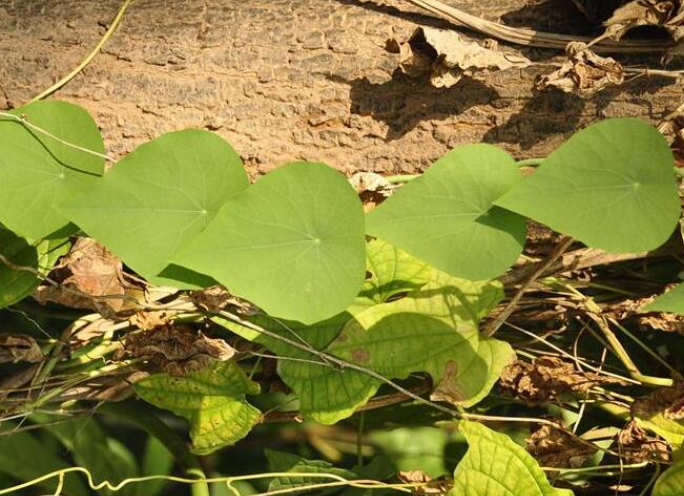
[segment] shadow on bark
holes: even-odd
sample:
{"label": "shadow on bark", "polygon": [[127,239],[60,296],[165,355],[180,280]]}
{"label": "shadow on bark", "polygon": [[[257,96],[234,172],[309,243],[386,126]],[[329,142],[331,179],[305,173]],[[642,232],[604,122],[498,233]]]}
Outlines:
{"label": "shadow on bark", "polygon": [[388,127],[386,141],[392,141],[400,138],[424,121],[435,121],[444,120],[458,115],[472,107],[488,104],[499,96],[495,90],[481,82],[464,77],[461,81],[451,88],[435,88],[426,80],[415,80],[407,77],[397,70],[389,81],[381,83],[372,83],[365,77],[348,81],[335,76],[329,78],[334,81],[347,83],[350,87],[350,108],[353,115],[371,116],[377,121],[385,123]]}

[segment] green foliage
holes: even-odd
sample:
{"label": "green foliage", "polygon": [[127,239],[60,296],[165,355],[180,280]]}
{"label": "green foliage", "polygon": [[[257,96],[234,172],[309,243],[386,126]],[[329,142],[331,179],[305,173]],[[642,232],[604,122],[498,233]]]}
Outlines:
{"label": "green foliage", "polygon": [[[318,460],[308,460],[293,454],[269,450],[264,450],[272,472],[286,472],[294,475],[298,473],[317,474],[329,474],[349,480],[363,479],[377,480],[381,481],[390,478],[394,473],[394,469],[385,457],[376,457],[368,465],[346,469],[335,468],[331,463]],[[305,488],[306,486],[336,482],[336,480],[329,477],[319,477],[308,475],[307,476],[291,477],[280,476],[273,479],[269,485],[269,491],[275,491],[291,489],[299,487]],[[345,496],[352,496],[362,494],[371,494],[375,491],[362,491],[364,489],[340,486],[335,488],[321,489],[324,494],[341,494]]]}
{"label": "green foliage", "polygon": [[520,183],[495,202],[499,206],[532,218],[559,232],[572,236],[592,247],[614,252],[637,252],[655,249],[666,241],[675,229],[681,210],[674,178],[672,153],[664,137],[654,128],[638,120],[629,118],[618,118],[604,121],[578,132],[548,157],[531,177]]}
{"label": "green foliage", "polygon": [[502,273],[514,263],[524,246],[526,229],[524,218],[493,205],[498,198],[521,181],[522,177],[514,161],[507,153],[489,145],[482,144],[459,147],[441,158],[421,176],[403,187],[368,216],[368,233],[386,239],[439,269],[455,276],[476,280],[492,278]]}
{"label": "green foliage", "polygon": [[[656,248],[667,240],[681,215],[672,155],[664,139],[654,128],[633,119],[613,119],[591,126],[572,137],[525,179],[509,154],[485,144],[458,147],[437,161],[424,175],[408,183],[366,217],[360,200],[343,175],[322,163],[286,163],[250,185],[238,154],[218,136],[198,129],[169,133],[143,145],[117,163],[104,177],[103,143],[95,124],[83,109],[63,102],[37,102],[0,117],[0,228],[0,254],[24,271],[0,263],[0,308],[11,306],[32,293],[39,281],[33,271],[48,272],[68,246],[64,236],[81,230],[104,244],[150,283],[200,290],[218,283],[259,310],[244,316],[244,323],[212,316],[240,344],[257,354],[266,347],[278,362],[275,374],[268,361],[255,362],[249,355],[178,375],[156,373],[134,383],[138,397],[188,420],[194,453],[205,455],[238,442],[264,417],[245,397],[260,394],[260,387],[241,368],[247,362],[260,382],[289,386],[299,416],[324,424],[334,424],[352,416],[389,383],[432,379],[431,401],[451,403],[459,409],[505,407],[504,401],[489,394],[505,367],[517,356],[509,342],[481,335],[480,324],[505,297],[501,283],[490,280],[506,272],[523,251],[527,216],[592,247],[612,251],[642,251]],[[170,453],[155,440],[147,441],[140,465],[130,451],[90,419],[40,426],[54,435],[43,439],[23,431],[0,437],[0,471],[6,479],[26,480],[70,465],[51,449],[41,449],[40,440],[65,447],[73,463],[86,467],[97,480],[119,481],[132,476],[168,473],[173,468]],[[455,473],[453,496],[559,496],[571,493],[551,487],[536,461],[509,437],[465,420],[458,425],[469,446]],[[114,355],[122,327],[101,334],[100,341],[78,348],[68,327],[60,341],[31,319],[42,332],[48,361],[32,377],[12,377],[36,404],[43,406],[40,387],[55,388],[44,404],[59,400],[59,408],[69,408],[71,387],[88,391],[92,380],[114,378],[121,359]],[[268,452],[272,469],[289,473],[270,482],[274,491],[330,480],[296,475],[307,472],[383,480],[394,474],[380,458],[363,467],[342,468],[288,454]],[[401,469],[420,468],[438,477],[454,467],[445,461],[446,432],[403,430],[376,438],[376,445],[388,452],[409,440],[417,448],[416,457],[393,457]],[[650,418],[636,418],[638,425],[665,438],[675,449],[683,443],[682,424],[659,413]],[[668,496],[682,493],[681,464],[675,465],[655,485],[654,496]],[[642,309],[684,314],[682,285]],[[192,475],[201,471],[181,440],[165,444]],[[77,476],[66,476],[64,494],[86,496],[89,491]],[[123,495],[159,494],[163,485],[152,482],[142,489],[123,488]],[[200,311],[167,317],[199,326],[207,315]],[[370,494],[364,489],[339,489],[346,496]],[[272,397],[252,400],[270,409]],[[631,388],[614,397],[628,402]],[[363,439],[360,435],[357,456],[363,458]],[[54,481],[41,483],[44,490],[54,490]],[[624,372],[612,362],[605,369]],[[522,357],[539,352],[527,347]]]}
{"label": "green foliage", "polygon": [[[55,471],[68,468],[69,464],[61,457],[48,448],[45,444],[28,432],[16,432],[9,435],[0,436],[0,473],[4,473],[14,479],[22,481],[28,481]],[[63,496],[89,496],[89,491],[77,475],[70,474],[65,477]],[[50,479],[41,483],[41,487],[50,492],[54,492],[57,485],[56,479]],[[4,424],[3,427],[12,428]]]}
{"label": "green foliage", "polygon": [[459,424],[459,429],[465,436],[469,446],[468,451],[457,467],[454,476],[454,486],[449,496],[572,496],[572,491],[553,488],[549,483],[540,467],[531,455],[505,435],[497,433],[481,424],[462,420]]}
{"label": "green foliage", "polygon": [[[64,255],[68,251],[69,245],[67,239],[49,239],[33,242],[18,236],[13,232],[0,226],[0,254],[17,267],[28,267],[43,274],[47,274],[60,256]],[[27,270],[12,268],[0,262],[0,309],[15,304],[31,294],[40,283],[40,278]]]}
{"label": "green foliage", "polygon": [[[0,222],[19,235],[35,239],[43,238],[65,228],[70,221],[57,207],[79,191],[92,187],[104,170],[104,160],[97,156],[65,145],[52,137],[34,130],[11,118],[0,116],[0,172],[2,176],[0,183]],[[10,112],[60,139],[92,151],[103,153],[104,147],[98,127],[86,111],[79,107],[65,102],[45,101],[27,105]]]}
{"label": "green foliage", "polygon": [[175,263],[210,275],[237,294],[253,301],[270,314],[278,317],[312,323],[328,318],[345,309],[357,294],[362,284],[365,266],[364,243],[364,222],[361,202],[342,175],[325,165],[313,163],[292,163],[279,168],[263,177],[241,195],[229,200],[209,228],[175,258]]}
{"label": "green foliage", "polygon": [[226,362],[179,377],[163,374],[155,374],[135,383],[136,393],[147,401],[161,408],[167,409],[189,421],[194,453],[206,454],[236,442],[246,436],[253,426],[260,421],[261,412],[246,402],[245,395],[254,395],[259,393],[259,385],[249,380],[238,364],[234,362]]}
{"label": "green foliage", "polygon": [[684,284],[680,284],[655,299],[655,300],[641,308],[640,312],[666,312],[675,313],[680,315],[684,315]]}
{"label": "green foliage", "polygon": [[[89,470],[93,477],[96,484],[106,480],[116,484],[127,478],[138,476],[136,461],[130,451],[118,441],[107,436],[94,419],[90,418],[51,423],[49,418],[40,415],[41,422],[46,424],[46,429],[56,437],[72,455],[76,464]],[[124,496],[135,496],[137,492],[135,486],[129,486],[116,493],[105,489],[101,493],[107,495],[120,494]]]}
{"label": "green foliage", "polygon": [[684,461],[678,461],[664,472],[657,481],[653,489],[652,496],[679,496],[684,494]]}
{"label": "green foliage", "polygon": [[88,234],[102,242],[127,264],[145,277],[152,278],[162,272],[178,249],[201,232],[217,214],[225,202],[249,185],[238,154],[223,139],[208,131],[186,130],[166,134],[139,147],[114,166],[102,179],[82,193],[62,202],[62,211]]}

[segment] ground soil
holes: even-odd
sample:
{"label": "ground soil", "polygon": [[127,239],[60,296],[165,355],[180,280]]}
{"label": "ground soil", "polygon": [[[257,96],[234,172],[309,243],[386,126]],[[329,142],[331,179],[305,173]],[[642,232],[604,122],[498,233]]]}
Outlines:
{"label": "ground soil", "polygon": [[[558,92],[534,92],[533,80],[543,70],[537,67],[498,73],[482,81],[465,79],[451,89],[433,89],[428,82],[410,80],[396,71],[398,56],[384,50],[388,38],[405,39],[417,25],[449,26],[400,0],[135,0],[119,30],[89,67],[54,96],[86,106],[101,126],[109,152],[117,156],[164,132],[189,127],[213,129],[231,142],[254,172],[264,172],[284,162],[299,159],[324,161],[346,172],[369,170],[393,174],[418,172],[455,145],[482,141],[497,144],[521,157],[544,156],[578,127],[606,116],[636,116],[655,123],[682,102],[682,84],[662,79],[642,78],[617,89],[605,91],[588,100]],[[17,107],[70,71],[98,41],[119,7],[119,0],[0,0],[0,108]],[[511,24],[567,31],[587,25],[567,0],[543,2],[512,0],[445,0],[472,13]],[[556,52],[525,48],[523,54],[537,61],[551,61]],[[659,68],[659,55],[645,61]],[[517,52],[514,48],[501,44],[502,49]]]}

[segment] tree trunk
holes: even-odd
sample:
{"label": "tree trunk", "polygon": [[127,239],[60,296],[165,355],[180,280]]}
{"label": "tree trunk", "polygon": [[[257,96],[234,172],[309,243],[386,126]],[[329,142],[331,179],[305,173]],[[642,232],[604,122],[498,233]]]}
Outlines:
{"label": "tree trunk", "polygon": [[[682,85],[672,80],[641,78],[617,89],[607,90],[588,100],[554,91],[534,92],[534,78],[545,69],[537,67],[496,73],[482,82],[466,78],[450,89],[435,89],[427,82],[411,80],[396,71],[398,56],[384,50],[387,38],[406,39],[417,25],[448,27],[446,23],[429,16],[401,0],[135,0],[120,27],[93,63],[53,97],[76,102],[89,110],[102,128],[108,151],[116,157],[165,132],[189,127],[213,129],[231,142],[254,172],[263,172],[284,162],[302,159],[325,162],[347,172],[363,170],[397,174],[420,171],[455,145],[485,141],[501,146],[519,157],[544,156],[577,128],[606,116],[635,116],[655,123],[681,103]],[[0,107],[19,107],[75,67],[99,40],[119,7],[119,0],[0,0]],[[522,0],[447,0],[450,4],[491,19],[503,18],[504,22],[558,30],[586,23],[567,0],[528,5]],[[558,53],[501,45],[503,49],[546,62]],[[645,61],[657,66],[658,54]]]}

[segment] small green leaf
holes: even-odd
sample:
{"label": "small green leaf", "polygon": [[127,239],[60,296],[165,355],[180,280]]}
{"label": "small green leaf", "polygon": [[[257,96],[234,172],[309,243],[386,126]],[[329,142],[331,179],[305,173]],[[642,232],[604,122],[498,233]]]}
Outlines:
{"label": "small green leaf", "polygon": [[[173,468],[174,462],[173,456],[164,445],[155,437],[149,436],[147,440],[143,457],[141,468],[141,476],[157,476],[170,475]],[[137,485],[137,496],[156,496],[162,492],[168,483],[167,481],[156,479]]]}
{"label": "small green leaf", "polygon": [[504,273],[516,260],[525,244],[526,224],[524,218],[492,205],[494,201],[523,179],[514,160],[506,153],[490,145],[481,144],[459,147],[440,159],[422,175],[404,186],[368,215],[368,233],[385,239],[437,268],[455,276],[476,280],[490,279]]}
{"label": "small green leaf", "polygon": [[617,118],[592,125],[576,134],[548,157],[534,174],[495,202],[499,206],[532,218],[561,233],[572,236],[590,246],[613,252],[637,252],[655,249],[666,241],[675,229],[681,211],[673,170],[673,157],[665,138],[652,126],[632,118]]}
{"label": "small green leaf", "polygon": [[[10,262],[16,266],[28,267],[39,271],[43,274],[48,274],[58,259],[68,251],[69,243],[67,239],[45,240],[33,243],[0,226],[0,253]],[[30,271],[11,268],[0,261],[0,308],[4,308],[20,301],[31,294],[41,282],[40,278]]]}
{"label": "small green leaf", "polygon": [[469,445],[468,451],[457,467],[454,474],[454,488],[449,492],[449,496],[572,496],[572,491],[552,487],[534,458],[507,436],[495,432],[481,424],[468,421],[461,421],[458,428],[464,435]]}
{"label": "small green leaf", "polygon": [[367,272],[371,276],[364,282],[364,290],[360,293],[361,297],[367,298],[376,303],[383,303],[398,295],[411,292],[421,287],[428,282],[432,271],[430,266],[387,242],[380,239],[374,239],[367,243]]}
{"label": "small green leaf", "polygon": [[651,302],[638,310],[643,313],[650,312],[666,312],[684,315],[684,283],[680,283],[679,285],[661,295]]}
{"label": "small green leaf", "polygon": [[273,316],[310,323],[328,318],[344,310],[352,301],[362,287],[365,270],[365,243],[362,205],[350,185],[340,173],[323,164],[299,162],[286,165],[267,174],[240,195],[228,201],[208,228],[173,260],[177,264],[213,277],[235,294],[253,302]]}
{"label": "small green leaf", "polygon": [[670,467],[659,477],[653,489],[652,496],[681,496],[684,492],[684,460],[681,460]]}
{"label": "small green leaf", "polygon": [[[352,471],[345,469],[337,468],[328,462],[316,460],[308,460],[293,454],[266,449],[265,453],[272,471],[277,472],[305,473],[314,474],[318,473],[335,475],[350,480],[357,478],[357,474]],[[296,477],[285,477],[281,476],[273,479],[269,485],[269,491],[288,489],[335,481],[336,480],[329,477],[302,476]]]}
{"label": "small green leaf", "polygon": [[[54,138],[32,129],[9,117],[0,116],[0,207],[0,222],[20,235],[35,239],[43,238],[67,226],[69,221],[57,207],[60,203],[78,192],[95,184],[104,171],[104,159],[63,144]],[[104,147],[98,127],[85,110],[73,104],[57,101],[39,101],[11,111],[15,116],[24,116],[28,122],[48,132],[59,139],[100,154],[104,153]]]}
{"label": "small green leaf", "polygon": [[141,275],[151,278],[162,272],[178,249],[202,231],[227,200],[247,187],[248,183],[240,158],[230,145],[213,133],[197,130],[186,130],[166,134],[137,148],[118,163],[95,185],[61,205],[62,211],[88,234],[102,243]]}
{"label": "small green leaf", "polygon": [[166,374],[154,374],[135,383],[135,391],[142,398],[158,407],[167,409],[189,421],[194,453],[208,454],[218,449],[235,443],[247,435],[253,426],[261,420],[261,412],[246,402],[245,395],[254,395],[259,393],[259,385],[249,380],[236,362],[224,362],[179,378]]}

